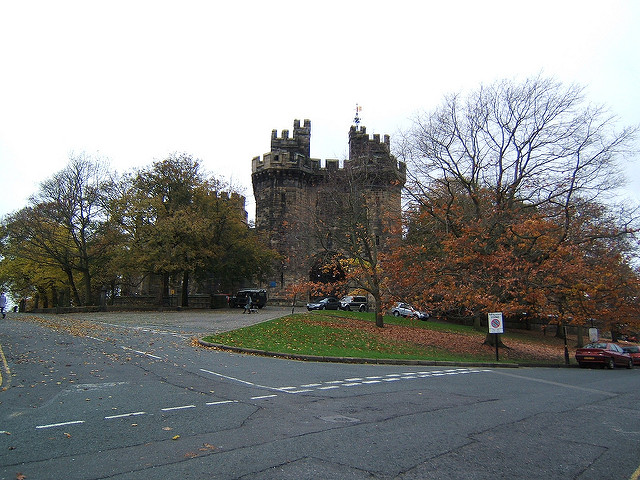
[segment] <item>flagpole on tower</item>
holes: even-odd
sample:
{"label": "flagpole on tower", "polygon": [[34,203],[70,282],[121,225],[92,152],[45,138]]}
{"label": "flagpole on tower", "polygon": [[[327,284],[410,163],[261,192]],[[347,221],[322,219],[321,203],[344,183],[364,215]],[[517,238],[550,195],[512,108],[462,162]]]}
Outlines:
{"label": "flagpole on tower", "polygon": [[355,125],[358,126],[360,122],[359,112],[362,110],[362,107],[357,104],[356,105],[356,112],[354,120]]}

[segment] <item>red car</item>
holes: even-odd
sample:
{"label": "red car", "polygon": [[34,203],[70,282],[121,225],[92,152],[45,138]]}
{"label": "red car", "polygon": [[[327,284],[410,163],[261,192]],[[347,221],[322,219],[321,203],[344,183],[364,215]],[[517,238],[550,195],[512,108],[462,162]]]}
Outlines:
{"label": "red car", "polygon": [[588,365],[600,365],[612,369],[616,366],[622,366],[628,368],[633,368],[633,361],[630,355],[624,352],[622,348],[616,344],[607,342],[596,342],[588,344],[584,347],[576,350],[575,357],[580,367],[584,367]]}
{"label": "red car", "polygon": [[634,365],[640,365],[640,346],[634,345],[630,345],[632,346],[626,346],[622,347],[624,351],[630,355],[632,359]]}

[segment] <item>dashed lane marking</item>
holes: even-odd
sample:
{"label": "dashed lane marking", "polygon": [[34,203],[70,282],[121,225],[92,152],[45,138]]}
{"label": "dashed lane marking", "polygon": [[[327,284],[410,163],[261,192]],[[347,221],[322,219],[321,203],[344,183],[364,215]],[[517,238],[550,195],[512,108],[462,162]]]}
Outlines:
{"label": "dashed lane marking", "polygon": [[[250,397],[252,401],[278,397],[278,393],[296,394],[339,389],[344,387],[349,388],[386,382],[453,375],[473,374],[493,371],[486,369],[473,370],[462,368],[461,369],[443,370],[428,372],[415,372],[395,373],[382,376],[354,377],[341,380],[332,380],[324,382],[307,383],[299,386],[272,387],[261,385],[204,369],[199,369],[203,372],[255,387],[271,390],[276,393]],[[84,419],[41,425],[34,427],[39,430],[71,425],[84,424]],[[110,420],[149,415],[145,410],[114,415],[105,416],[104,420]],[[161,412],[171,412],[199,408],[194,404],[160,408]],[[206,407],[239,403],[241,400],[221,400],[205,403]],[[632,480],[638,480],[637,476]]]}
{"label": "dashed lane marking", "polygon": [[83,420],[75,420],[77,421],[72,421],[57,423],[53,424],[41,425],[34,427],[37,429],[43,429],[52,428],[71,425],[78,424],[82,424],[86,422]]}
{"label": "dashed lane marking", "polygon": [[211,406],[216,405],[220,405],[234,403],[238,403],[238,400],[224,400],[226,401],[222,401],[210,402],[206,403],[206,405]]}
{"label": "dashed lane marking", "polygon": [[181,406],[162,408],[161,411],[165,412],[172,411],[189,409],[196,408],[196,405],[183,405],[185,406]]}
{"label": "dashed lane marking", "polygon": [[135,350],[131,348],[123,346],[121,346],[122,349],[126,351],[130,351],[134,353],[152,358],[160,360],[163,359],[160,357],[143,351]]}
{"label": "dashed lane marking", "polygon": [[452,369],[429,371],[393,373],[382,376],[350,377],[343,380],[332,380],[323,382],[309,383],[300,385],[299,389],[290,386],[284,387],[280,387],[277,389],[294,394],[318,390],[322,391],[326,390],[330,390],[341,387],[350,387],[375,384],[385,382],[391,382],[403,380],[413,380],[421,378],[437,377],[449,375],[460,375],[485,372],[490,371],[485,369],[477,369],[458,368]]}
{"label": "dashed lane marking", "polygon": [[115,419],[132,417],[135,416],[145,415],[147,413],[143,411],[140,412],[135,412],[123,414],[108,416],[104,417],[105,420]]}

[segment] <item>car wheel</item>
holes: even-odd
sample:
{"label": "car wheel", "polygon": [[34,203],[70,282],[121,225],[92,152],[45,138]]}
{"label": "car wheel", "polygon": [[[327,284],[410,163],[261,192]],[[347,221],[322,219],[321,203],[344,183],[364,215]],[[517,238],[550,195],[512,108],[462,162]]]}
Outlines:
{"label": "car wheel", "polygon": [[393,314],[395,317],[399,317],[400,315],[398,311],[394,311]]}
{"label": "car wheel", "polygon": [[364,305],[361,305],[359,309],[360,312],[364,312],[366,310]]}
{"label": "car wheel", "polygon": [[633,367],[633,360],[631,359],[629,359],[627,366],[628,369],[632,369]]}
{"label": "car wheel", "polygon": [[613,358],[609,358],[607,365],[607,368],[612,369],[616,368],[615,367],[615,363]]}
{"label": "car wheel", "polygon": [[346,309],[347,311],[351,311],[351,309],[350,305],[347,305]]}
{"label": "car wheel", "polygon": [[321,308],[321,310],[325,310],[326,308],[327,307],[323,305]]}

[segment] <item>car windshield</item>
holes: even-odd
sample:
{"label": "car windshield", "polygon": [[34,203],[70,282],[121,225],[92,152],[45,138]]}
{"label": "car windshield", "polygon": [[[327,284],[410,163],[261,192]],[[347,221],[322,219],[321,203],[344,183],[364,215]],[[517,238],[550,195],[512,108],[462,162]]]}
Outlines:
{"label": "car windshield", "polygon": [[607,348],[607,344],[605,343],[589,343],[591,344],[587,344],[584,348],[597,349],[605,349]]}

